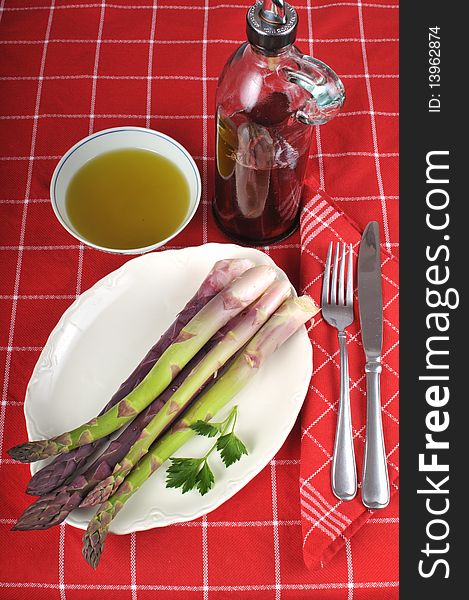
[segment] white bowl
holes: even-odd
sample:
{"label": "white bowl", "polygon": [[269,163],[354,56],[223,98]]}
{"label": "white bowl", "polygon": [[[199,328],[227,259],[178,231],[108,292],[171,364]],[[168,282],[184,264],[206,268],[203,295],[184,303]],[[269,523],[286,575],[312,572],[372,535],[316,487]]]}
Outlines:
{"label": "white bowl", "polygon": [[[201,183],[200,174],[194,160],[186,149],[178,142],[165,134],[152,130],[139,127],[125,126],[107,129],[94,133],[78,142],[66,152],[57,165],[53,174],[50,186],[50,196],[53,209],[59,221],[69,233],[81,242],[94,248],[105,251],[123,254],[135,254],[144,253],[155,249],[165,244],[183,230],[194,216],[200,201],[201,191]],[[117,249],[100,246],[90,241],[77,232],[70,220],[66,208],[66,192],[69,184],[74,175],[85,163],[103,153],[119,149],[128,149],[135,148],[147,150],[160,154],[168,159],[179,168],[185,177],[189,186],[189,210],[184,220],[175,232],[170,236],[151,245],[140,248],[130,249]]]}

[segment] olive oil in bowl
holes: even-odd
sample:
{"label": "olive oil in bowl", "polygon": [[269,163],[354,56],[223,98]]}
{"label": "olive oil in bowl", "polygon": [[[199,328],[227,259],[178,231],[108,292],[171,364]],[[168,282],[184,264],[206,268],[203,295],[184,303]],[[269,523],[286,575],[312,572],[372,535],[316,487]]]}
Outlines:
{"label": "olive oil in bowl", "polygon": [[136,249],[148,247],[168,238],[177,231],[189,212],[190,191],[188,182],[178,166],[162,155],[148,150],[128,148],[110,151],[99,155],[85,163],[76,173],[71,180],[66,191],[66,209],[70,222],[77,233],[90,242],[99,246],[112,249]]}

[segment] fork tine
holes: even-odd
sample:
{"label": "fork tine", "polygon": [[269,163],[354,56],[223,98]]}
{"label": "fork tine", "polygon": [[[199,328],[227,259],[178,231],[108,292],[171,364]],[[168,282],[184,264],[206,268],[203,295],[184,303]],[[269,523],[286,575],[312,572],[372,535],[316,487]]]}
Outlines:
{"label": "fork tine", "polygon": [[337,303],[337,278],[338,262],[340,245],[338,242],[336,246],[336,251],[334,257],[332,272],[331,295],[330,301],[332,305]]}
{"label": "fork tine", "polygon": [[338,305],[345,305],[345,299],[344,301],[345,291],[345,273],[346,251],[346,245],[344,242],[342,245],[342,253],[341,257],[339,274],[338,289]]}
{"label": "fork tine", "polygon": [[329,291],[329,281],[330,269],[332,250],[332,242],[330,242],[327,255],[324,273],[322,289],[322,293],[321,302],[322,306],[324,306],[328,303]]}
{"label": "fork tine", "polygon": [[347,279],[346,302],[346,306],[353,306],[353,254],[352,243],[349,246],[349,253],[348,266]]}

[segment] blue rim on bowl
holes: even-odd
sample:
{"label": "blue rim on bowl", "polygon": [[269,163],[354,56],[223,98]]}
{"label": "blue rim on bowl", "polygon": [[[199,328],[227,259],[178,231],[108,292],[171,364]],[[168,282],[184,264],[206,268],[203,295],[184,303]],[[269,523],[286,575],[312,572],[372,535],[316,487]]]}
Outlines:
{"label": "blue rim on bowl", "polygon": [[[50,197],[53,210],[59,222],[69,233],[82,243],[93,248],[112,253],[125,254],[141,254],[158,248],[167,243],[182,231],[190,222],[199,206],[201,194],[201,180],[199,171],[190,153],[178,142],[169,136],[157,131],[141,127],[123,126],[99,131],[80,140],[65,153],[57,165],[53,173],[50,186]],[[88,240],[76,231],[68,218],[65,207],[66,191],[69,182],[78,169],[89,160],[105,152],[125,148],[137,148],[155,151],[159,148],[166,148],[158,153],[167,157],[181,169],[189,184],[190,194],[189,210],[185,218],[175,232],[166,238],[145,247],[129,249],[117,249],[101,246]]]}

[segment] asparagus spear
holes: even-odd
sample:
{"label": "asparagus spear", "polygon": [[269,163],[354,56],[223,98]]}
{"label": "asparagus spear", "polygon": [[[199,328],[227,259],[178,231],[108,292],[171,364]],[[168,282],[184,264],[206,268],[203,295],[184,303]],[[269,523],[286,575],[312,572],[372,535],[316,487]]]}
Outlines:
{"label": "asparagus spear", "polygon": [[225,364],[227,360],[243,347],[291,293],[291,286],[287,279],[275,281],[268,289],[247,311],[241,320],[236,319],[234,324],[218,343],[192,371],[180,387],[166,404],[142,430],[140,435],[127,454],[115,467],[113,473],[96,486],[81,505],[86,507],[98,505],[111,496],[143,455],[147,453],[150,446],[161,434],[179,415],[182,411],[199,392],[202,385]]}
{"label": "asparagus spear", "polygon": [[[24,511],[14,526],[12,530],[30,530],[47,529],[62,522],[70,512],[79,507],[83,500],[98,485],[111,474],[115,465],[123,459],[144,428],[178,388],[196,365],[221,338],[223,334],[221,329],[209,342],[184,368],[160,396],[153,401],[151,405],[141,412],[119,436],[111,442],[107,449],[82,473],[75,476],[72,481],[40,497]],[[218,375],[214,374],[213,379]]]}
{"label": "asparagus spear", "polygon": [[110,434],[129,422],[152,402],[170,383],[179,372],[220,328],[260,296],[275,279],[275,272],[272,267],[261,265],[250,269],[233,281],[203,307],[180,332],[175,341],[169,346],[139,385],[113,407],[100,416],[94,418],[73,430],[50,439],[24,443],[9,450],[9,454],[15,459],[24,462],[31,462],[69,451],[75,448],[95,441]]}
{"label": "asparagus spear", "polygon": [[94,568],[98,565],[111,522],[127,501],[164,462],[197,433],[189,427],[200,420],[208,421],[244,387],[251,377],[255,375],[266,359],[302,325],[318,312],[318,307],[307,295],[299,298],[286,300],[283,304],[254,337],[244,350],[222,377],[207,391],[203,393],[171,430],[152,446],[150,450],[126,478],[117,491],[103,504],[90,522],[83,539],[83,554],[87,562]]}
{"label": "asparagus spear", "polygon": [[[195,294],[182,310],[171,325],[150,350],[131,374],[121,385],[99,415],[104,414],[138,385],[148,373],[163,353],[176,338],[184,326],[216,295],[232,281],[254,265],[250,259],[225,259],[216,262],[207,276],[204,280]],[[58,455],[46,466],[35,474],[30,481],[27,488],[27,493],[34,495],[44,495],[61,485],[75,474],[77,470],[84,466],[91,455],[103,449],[108,441],[108,436],[98,441],[77,448],[67,453]]]}

